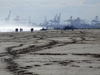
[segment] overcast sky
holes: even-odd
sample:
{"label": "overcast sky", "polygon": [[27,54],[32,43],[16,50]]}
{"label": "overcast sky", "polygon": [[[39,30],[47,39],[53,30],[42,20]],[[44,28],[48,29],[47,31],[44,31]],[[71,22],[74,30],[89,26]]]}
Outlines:
{"label": "overcast sky", "polygon": [[100,0],[0,0],[0,19],[4,19],[8,14],[10,9],[12,11],[11,18],[15,18],[18,14],[21,18],[27,18],[27,20],[30,15],[32,21],[37,22],[35,23],[42,22],[44,19],[44,15],[46,15],[47,20],[53,19],[54,16],[58,13],[58,14],[61,13],[61,19],[64,20],[69,19],[70,16],[74,16],[72,17],[75,18],[80,17],[81,19],[85,19],[89,21],[95,18],[95,16],[99,16],[100,18]]}

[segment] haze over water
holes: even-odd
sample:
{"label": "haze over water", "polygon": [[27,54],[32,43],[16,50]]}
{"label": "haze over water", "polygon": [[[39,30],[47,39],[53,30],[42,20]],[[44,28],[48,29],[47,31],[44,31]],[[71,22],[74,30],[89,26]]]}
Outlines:
{"label": "haze over water", "polygon": [[4,24],[0,23],[0,32],[14,32],[17,27],[19,30],[19,32],[21,27],[23,30],[24,31],[30,31],[31,28],[34,28],[34,31],[40,30],[42,27],[31,25],[32,26],[20,24]]}

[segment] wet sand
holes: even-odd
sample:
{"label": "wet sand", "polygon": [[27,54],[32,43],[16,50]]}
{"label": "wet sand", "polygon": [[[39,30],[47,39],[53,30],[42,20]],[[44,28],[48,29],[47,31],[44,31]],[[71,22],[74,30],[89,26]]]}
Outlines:
{"label": "wet sand", "polygon": [[99,75],[100,73],[100,30],[98,29],[93,29],[87,30],[89,29],[86,29],[82,30],[73,30],[75,31],[67,30],[66,31],[60,30],[52,30],[44,31],[26,32],[20,32],[16,33],[14,32],[4,33],[0,33],[0,75]]}

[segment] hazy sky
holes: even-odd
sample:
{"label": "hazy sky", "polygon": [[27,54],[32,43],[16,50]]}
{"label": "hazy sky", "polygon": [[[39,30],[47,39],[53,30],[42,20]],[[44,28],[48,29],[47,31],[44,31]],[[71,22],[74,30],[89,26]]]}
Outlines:
{"label": "hazy sky", "polygon": [[32,21],[37,22],[35,23],[42,22],[44,19],[44,15],[46,15],[47,19],[48,20],[53,19],[54,16],[58,13],[58,14],[61,13],[61,19],[64,20],[69,19],[70,16],[74,16],[72,17],[75,18],[79,17],[83,19],[85,19],[89,21],[95,18],[95,17],[97,14],[100,18],[100,0],[0,0],[0,19],[4,19],[8,14],[10,9],[12,12],[11,16],[12,20],[14,18],[18,15],[22,18],[24,18],[28,19],[29,15],[30,16]]}

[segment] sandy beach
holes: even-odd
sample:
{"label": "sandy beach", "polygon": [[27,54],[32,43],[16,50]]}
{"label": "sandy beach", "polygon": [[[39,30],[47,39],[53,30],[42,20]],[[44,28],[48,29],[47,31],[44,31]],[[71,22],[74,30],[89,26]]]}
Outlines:
{"label": "sandy beach", "polygon": [[73,31],[71,30],[51,30],[43,31],[25,32],[1,32],[0,35],[0,75],[100,75],[100,30],[98,29],[84,29],[80,30],[78,29]]}

